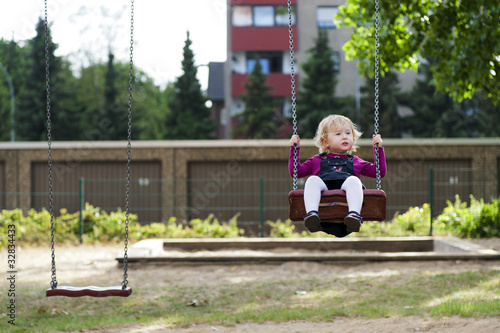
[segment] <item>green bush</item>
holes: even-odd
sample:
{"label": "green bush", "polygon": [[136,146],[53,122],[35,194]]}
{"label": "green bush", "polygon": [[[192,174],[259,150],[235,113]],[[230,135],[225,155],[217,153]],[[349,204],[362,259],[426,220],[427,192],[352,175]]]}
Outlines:
{"label": "green bush", "polygon": [[277,220],[276,222],[268,221],[267,220],[267,224],[271,227],[270,232],[270,237],[285,238],[297,237],[300,235],[294,232],[295,228],[295,224],[294,226],[289,218],[285,222],[281,222],[281,220]]}
{"label": "green bush", "polygon": [[382,222],[368,221],[364,222],[360,234],[351,234],[355,237],[389,237],[412,236],[425,236],[429,234],[430,207],[429,204],[425,204],[421,207],[410,207],[407,211],[402,214],[396,214],[390,222]]}
{"label": "green bush", "polygon": [[[3,246],[7,244],[6,236],[8,232],[9,225],[15,225],[15,238],[16,242],[21,241],[36,244],[50,242],[51,240],[50,232],[51,228],[51,220],[50,213],[46,210],[39,212],[32,209],[28,211],[25,217],[21,209],[3,210],[0,213],[0,245]],[[73,232],[75,220],[72,217],[65,214],[54,220],[54,242],[60,242],[67,241],[72,242],[77,240]],[[65,213],[63,209],[62,213]]]}
{"label": "green bush", "polygon": [[434,221],[435,230],[455,235],[462,237],[466,237],[470,234],[472,229],[473,229],[481,208],[479,207],[484,203],[476,201],[471,195],[471,207],[467,208],[467,202],[462,202],[458,195],[455,198],[455,202],[447,201],[447,207],[445,207],[442,213]]}
{"label": "green bush", "polygon": [[500,198],[494,199],[489,204],[484,203],[483,199],[478,201],[471,194],[470,198],[471,204],[467,208],[467,203],[461,201],[457,194],[454,203],[447,201],[447,205],[442,214],[437,217],[434,222],[436,229],[441,231],[461,237],[469,238],[500,237],[500,219],[499,202]]}
{"label": "green bush", "polygon": [[[237,225],[237,214],[227,223],[219,223],[212,214],[206,219],[196,219],[186,223],[177,223],[175,218],[171,218],[167,223],[153,223],[141,226],[137,221],[137,215],[129,213],[129,241],[136,241],[148,238],[219,238],[238,237],[244,234],[243,230],[239,229]],[[6,246],[9,225],[14,225],[16,233],[14,241],[34,244],[51,243],[51,217],[49,212],[44,209],[40,212],[29,210],[25,216],[20,208],[14,210],[1,210],[0,215],[0,246]],[[126,213],[119,209],[115,212],[108,213],[87,203],[82,213],[83,221],[83,230],[82,241],[88,243],[121,241],[124,237],[125,229]],[[77,243],[80,238],[80,212],[69,213],[63,208],[54,219],[54,241],[60,243]]]}
{"label": "green bush", "polygon": [[226,223],[220,224],[216,218],[211,214],[207,219],[203,220],[199,219],[195,219],[190,221],[190,226],[184,227],[184,237],[187,238],[191,237],[194,238],[225,238],[238,237],[244,234],[243,230],[238,228],[237,223],[237,217],[240,215],[236,215],[232,218]]}
{"label": "green bush", "polygon": [[[491,203],[486,203],[482,200],[476,200],[472,195],[470,198],[471,203],[469,208],[466,202],[462,202],[457,194],[454,202],[448,201],[447,206],[440,215],[433,220],[433,235],[452,235],[464,238],[475,238],[496,237],[500,237],[500,198],[493,199]],[[425,236],[429,235],[430,227],[430,204],[425,204],[420,207],[410,207],[407,211],[402,214],[396,214],[390,222],[374,222],[366,221],[364,222],[360,233],[353,233],[348,237],[389,237],[412,236]],[[268,222],[271,227],[271,236],[276,237],[295,237],[300,235],[294,232],[295,227],[289,223],[292,221],[288,220],[283,223],[279,219],[276,223]],[[326,236],[322,233],[313,233],[303,232],[301,236],[308,237]]]}
{"label": "green bush", "polygon": [[499,199],[495,199],[491,204],[484,205],[481,210],[479,221],[477,228],[473,231],[475,232],[469,236],[473,238],[492,237],[496,237],[500,236],[500,222]]}
{"label": "green bush", "polygon": [[[470,207],[457,196],[454,202],[448,201],[445,209],[433,222],[434,234],[439,235],[449,234],[465,238],[500,237],[500,197],[487,204],[470,196]],[[220,223],[212,214],[205,219],[196,219],[182,223],[172,216],[167,223],[155,223],[140,225],[135,214],[129,214],[129,241],[136,241],[148,238],[226,238],[243,236],[245,232],[237,227],[237,215],[226,223]],[[15,241],[33,244],[51,243],[51,215],[45,208],[40,212],[29,210],[25,215],[21,209],[0,211],[0,246],[6,246],[9,225],[15,225]],[[411,236],[423,236],[429,234],[430,204],[425,204],[421,207],[411,207],[405,213],[395,215],[391,222],[364,222],[361,233],[352,233],[350,237]],[[120,241],[124,239],[126,213],[120,210],[108,213],[87,203],[83,212],[84,225],[82,239],[86,243]],[[80,238],[80,212],[70,213],[62,208],[54,219],[54,241],[76,243]],[[325,237],[323,233],[312,234],[306,231],[300,234],[295,231],[295,226],[289,219],[285,221],[268,222],[271,237]]]}

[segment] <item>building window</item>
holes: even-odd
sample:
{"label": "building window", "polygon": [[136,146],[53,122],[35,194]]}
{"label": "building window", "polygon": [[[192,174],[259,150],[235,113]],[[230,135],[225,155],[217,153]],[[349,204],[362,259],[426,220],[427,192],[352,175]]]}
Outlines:
{"label": "building window", "polygon": [[274,24],[274,7],[272,6],[255,6],[254,9],[254,26],[261,27],[266,27],[273,26]]}
{"label": "building window", "polygon": [[280,52],[248,52],[246,57],[247,59],[247,73],[251,73],[255,66],[257,59],[262,67],[262,73],[266,74],[273,73],[283,73],[283,54]]}
{"label": "building window", "polygon": [[[288,7],[286,6],[232,6],[232,26],[237,27],[247,27],[251,26],[262,27],[283,26],[287,26],[289,22]],[[295,6],[292,6],[292,25],[296,24]]]}
{"label": "building window", "polygon": [[232,25],[236,27],[241,27],[252,26],[253,22],[252,7],[250,6],[236,6],[232,8]]}
{"label": "building window", "polygon": [[[261,70],[263,74],[268,74],[269,72],[269,59],[258,59],[259,63],[261,66],[262,70]],[[249,73],[253,72],[254,69],[257,62],[257,59],[248,59],[247,62],[247,72]]]}
{"label": "building window", "polygon": [[317,27],[320,28],[331,28],[335,29],[336,27],[334,20],[334,18],[337,14],[339,11],[337,6],[319,6],[321,7],[317,7]]}
{"label": "building window", "polygon": [[336,73],[339,73],[340,71],[340,52],[334,52],[332,56],[332,59],[334,63],[333,68]]}
{"label": "building window", "polygon": [[[288,6],[278,6],[276,7],[275,8],[275,22],[277,26],[288,26],[289,22]],[[292,14],[291,12],[292,25],[295,25],[296,21],[295,12],[295,8],[296,7],[292,6],[291,10]]]}

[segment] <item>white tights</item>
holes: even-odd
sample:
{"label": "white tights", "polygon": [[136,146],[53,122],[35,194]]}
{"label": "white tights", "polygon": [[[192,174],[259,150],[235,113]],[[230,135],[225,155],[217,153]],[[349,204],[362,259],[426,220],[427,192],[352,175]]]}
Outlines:
{"label": "white tights", "polygon": [[[304,192],[304,201],[307,214],[311,211],[318,211],[321,196],[321,192],[327,190],[327,187],[323,180],[318,176],[310,176],[305,183]],[[346,192],[346,197],[349,211],[354,211],[360,214],[363,201],[363,191],[362,184],[359,178],[355,176],[349,176],[344,182],[340,188]]]}

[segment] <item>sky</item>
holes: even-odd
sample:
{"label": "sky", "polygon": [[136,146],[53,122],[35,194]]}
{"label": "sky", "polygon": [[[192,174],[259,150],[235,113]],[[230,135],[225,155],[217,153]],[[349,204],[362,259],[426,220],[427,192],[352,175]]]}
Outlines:
{"label": "sky", "polygon": [[[146,72],[159,85],[163,88],[182,74],[181,65],[183,48],[186,38],[186,32],[189,31],[196,64],[201,65],[226,60],[226,0],[134,0],[134,50],[133,57],[135,66]],[[130,0],[48,0],[48,18],[51,28],[53,41],[58,45],[56,56],[66,56],[77,69],[90,63],[107,61],[108,48],[111,47],[117,60],[128,62],[130,42]],[[39,17],[44,17],[44,0],[20,0],[6,2],[0,14],[0,38],[21,42],[35,37],[35,27]],[[203,88],[207,87],[208,71],[206,66],[199,66],[198,77]]]}

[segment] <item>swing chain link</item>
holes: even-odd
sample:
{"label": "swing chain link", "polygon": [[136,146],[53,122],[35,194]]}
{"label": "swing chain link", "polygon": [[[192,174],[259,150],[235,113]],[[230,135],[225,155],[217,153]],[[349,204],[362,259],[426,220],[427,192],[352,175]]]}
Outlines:
{"label": "swing chain link", "polygon": [[126,208],[125,231],[124,249],[123,266],[123,274],[122,289],[126,289],[128,284],[128,242],[129,226],[130,204],[130,187],[131,165],[131,150],[132,128],[132,107],[133,85],[134,76],[133,73],[133,55],[134,33],[134,0],[131,0],[131,9],[130,32],[130,50],[129,73],[129,82],[128,93],[129,91],[128,109],[127,152],[126,188]]}
{"label": "swing chain link", "polygon": [[[379,134],[379,22],[379,0],[375,0],[375,62],[375,84],[374,95],[375,99],[374,134],[377,135]],[[378,144],[375,148],[375,154],[376,176],[376,189],[379,190],[381,189],[381,179],[380,175],[379,154],[379,149]]]}
{"label": "swing chain link", "polygon": [[[289,22],[288,20],[289,36],[290,64],[291,86],[291,104],[293,131],[293,136],[297,135],[297,120],[296,107],[295,74],[294,44],[293,41],[293,16],[292,9],[291,0],[287,1],[288,12]],[[294,159],[293,182],[293,190],[297,190],[298,176],[297,177],[298,167],[298,149],[297,145],[294,145]]]}
{"label": "swing chain link", "polygon": [[[44,7],[45,41],[46,100],[48,157],[49,198],[49,207],[51,230],[51,288],[56,289],[58,284],[56,276],[55,249],[55,241],[54,200],[53,189],[51,135],[51,127],[50,88],[49,41],[48,18],[48,0],[44,0]],[[134,37],[133,33],[134,27],[134,0],[131,0],[130,56],[129,71],[129,85],[128,120],[127,166],[126,189],[126,209],[125,230],[124,253],[124,263],[122,289],[126,289],[128,284],[127,278],[128,264],[128,244],[130,200],[131,148],[132,126],[132,102],[133,76],[133,49]]]}
{"label": "swing chain link", "polygon": [[48,19],[48,7],[47,0],[44,0],[44,16],[45,34],[44,38],[45,48],[45,67],[46,101],[47,127],[48,158],[49,203],[49,207],[51,230],[51,288],[53,289],[57,288],[57,283],[55,257],[55,242],[54,244],[55,231],[53,189],[52,164],[51,131],[51,119],[50,96],[50,77],[49,54],[49,42]]}

